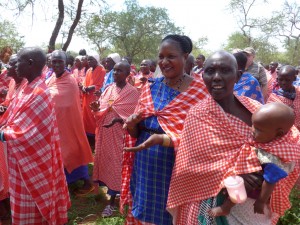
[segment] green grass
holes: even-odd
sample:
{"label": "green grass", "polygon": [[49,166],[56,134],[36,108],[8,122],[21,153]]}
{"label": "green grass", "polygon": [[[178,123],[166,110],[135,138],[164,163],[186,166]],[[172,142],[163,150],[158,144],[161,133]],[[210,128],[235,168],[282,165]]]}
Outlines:
{"label": "green grass", "polygon": [[[91,194],[84,197],[76,197],[74,194],[74,190],[81,186],[83,182],[79,181],[69,186],[70,195],[71,201],[71,207],[68,212],[68,216],[69,220],[68,225],[86,224],[89,225],[123,225],[125,220],[124,216],[120,214],[118,210],[114,213],[112,217],[106,218],[101,218],[101,214],[106,205],[110,202],[108,201],[108,197],[105,192],[106,192],[106,188],[99,188],[100,194],[98,195]],[[93,166],[91,163],[89,166],[89,174],[92,175]]]}

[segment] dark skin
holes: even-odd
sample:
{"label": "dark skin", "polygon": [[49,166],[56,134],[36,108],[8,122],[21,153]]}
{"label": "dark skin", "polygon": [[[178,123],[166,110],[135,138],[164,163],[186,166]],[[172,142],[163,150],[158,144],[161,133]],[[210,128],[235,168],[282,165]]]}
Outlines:
{"label": "dark skin", "polygon": [[28,82],[29,83],[30,83],[36,78],[41,75],[42,71],[43,68],[46,62],[46,57],[42,50],[38,48],[32,47],[28,47],[30,48],[25,48],[19,51],[18,55],[16,56],[18,57],[17,62],[17,66],[16,70],[18,77],[26,78]]}
{"label": "dark skin", "polygon": [[[290,129],[294,125],[295,118],[293,110],[289,107],[282,103],[276,102],[272,102],[262,106],[257,110],[253,113],[252,117],[253,131],[253,137],[256,142],[265,143],[272,141],[285,135]],[[267,181],[263,181],[263,182],[260,194],[258,198],[254,204],[254,213],[263,214],[265,208],[269,202],[272,193],[275,187],[276,183],[268,183]],[[235,205],[228,197],[220,207],[216,207],[209,211],[209,214],[214,217],[227,215],[230,213],[230,209]]]}
{"label": "dark skin", "polygon": [[[119,63],[115,64],[114,69],[113,77],[117,87],[121,88],[121,89],[126,86],[126,79],[127,77],[130,73],[130,65],[126,62],[122,61]],[[124,122],[122,118],[115,118],[108,124],[103,125],[103,127],[109,128],[114,125],[114,124],[119,123],[123,124]],[[99,111],[100,106],[100,102],[99,101],[95,101],[90,104],[90,108],[95,112]]]}
{"label": "dark skin", "polygon": [[[88,56],[87,61],[90,68],[91,66],[93,70],[98,66],[98,62],[97,61],[94,57],[90,56]],[[79,87],[82,92],[85,93],[90,92],[94,92],[95,90],[95,85],[93,85],[85,87],[81,85]]]}
{"label": "dark skin", "polygon": [[53,70],[54,71],[57,78],[61,77],[64,73],[65,72],[66,62],[67,58],[65,52],[58,50],[54,50],[56,51],[52,52],[51,62]]}
{"label": "dark skin", "polygon": [[294,67],[288,65],[286,66],[282,66],[278,72],[277,81],[281,89],[282,88],[284,91],[289,92],[295,92],[295,88],[293,85],[293,83],[296,79],[296,71]]}
{"label": "dark skin", "polygon": [[[9,60],[8,65],[9,67],[7,72],[7,76],[11,77],[15,80],[16,84],[17,85],[21,83],[23,79],[23,78],[18,77],[16,72],[17,56],[18,55],[12,55]],[[8,107],[0,105],[0,115],[3,115],[7,108]]]}
{"label": "dark skin", "polygon": [[273,73],[275,72],[278,66],[278,63],[276,62],[271,62],[269,66],[270,72]]}
{"label": "dark skin", "polygon": [[[127,77],[130,73],[130,64],[129,66],[128,62],[122,61],[118,63],[113,67],[114,70],[113,75],[114,81],[117,87],[121,89],[125,87],[127,83],[126,80]],[[110,123],[106,124],[104,124],[103,127],[108,128],[109,128],[116,124],[117,123],[123,124],[123,119],[119,117],[115,117]],[[99,111],[100,107],[100,103],[99,101],[95,101],[90,104],[90,108],[95,112]],[[115,205],[115,199],[116,195],[112,195],[110,199],[110,205],[113,206]]]}
{"label": "dark skin", "polygon": [[[168,86],[176,90],[178,87],[178,80],[182,78],[182,84],[177,91],[183,92],[187,90],[190,84],[194,79],[184,73],[184,67],[189,53],[184,53],[177,42],[168,39],[161,43],[159,51],[159,56],[158,63],[163,74],[165,78],[164,81]],[[130,151],[135,152],[143,150],[157,144],[163,145],[164,135],[162,134],[152,134],[146,141],[142,143],[138,146],[129,148],[124,148],[125,151]],[[124,126],[132,137],[138,137],[139,133],[138,124],[142,119],[141,114],[133,114],[126,120]],[[170,137],[166,137],[170,142],[169,147],[174,147],[173,143]]]}
{"label": "dark skin", "polygon": [[[207,88],[207,89],[215,101],[221,106],[224,111],[233,115],[241,120],[249,126],[252,126],[251,114],[236,98],[233,94],[234,85],[240,78],[241,74],[238,70],[238,67],[234,56],[224,51],[220,51],[213,54],[205,63],[204,68],[203,79]],[[261,187],[263,181],[262,176],[257,176],[259,175],[252,173],[254,174],[245,174],[241,175],[244,179],[245,186],[247,191],[248,192],[252,191]],[[218,212],[207,212],[213,216],[217,214],[218,215],[224,215],[227,213],[224,208],[218,206]]]}

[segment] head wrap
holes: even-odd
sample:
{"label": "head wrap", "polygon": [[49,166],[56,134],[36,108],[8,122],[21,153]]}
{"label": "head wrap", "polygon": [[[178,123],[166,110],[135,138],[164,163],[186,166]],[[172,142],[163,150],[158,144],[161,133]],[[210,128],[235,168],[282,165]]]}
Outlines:
{"label": "head wrap", "polygon": [[115,63],[119,63],[121,60],[121,58],[119,54],[117,53],[111,53],[113,54],[109,54],[108,57],[109,58],[111,58]]}
{"label": "head wrap", "polygon": [[89,56],[93,57],[97,62],[99,66],[100,63],[100,58],[99,54],[96,54],[92,55]]}

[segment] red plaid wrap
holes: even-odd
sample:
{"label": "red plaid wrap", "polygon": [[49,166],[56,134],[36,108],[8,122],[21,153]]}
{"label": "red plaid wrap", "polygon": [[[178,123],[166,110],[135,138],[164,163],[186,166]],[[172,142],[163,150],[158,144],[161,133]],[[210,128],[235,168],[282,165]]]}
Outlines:
{"label": "red plaid wrap", "polygon": [[[0,92],[5,91],[3,90],[8,90],[9,84],[9,83],[12,78],[7,76],[7,70],[4,70],[0,75]],[[1,98],[0,99],[0,103],[2,103],[5,99],[5,97]]]}
{"label": "red plaid wrap", "polygon": [[[234,174],[244,174],[262,170],[255,153],[250,146],[252,145],[269,150],[273,154],[278,156],[285,161],[293,161],[299,158],[299,147],[296,147],[299,142],[299,133],[293,128],[288,135],[281,139],[267,144],[247,143],[251,131],[249,127],[248,133],[242,133],[231,124],[232,120],[227,119],[230,115],[226,114],[216,102],[211,97],[191,109],[185,123],[185,128],[182,135],[181,144],[176,159],[171,182],[167,207],[170,212],[176,215],[178,209],[184,214],[185,206],[193,202],[200,201],[217,195],[223,186],[222,181],[228,176]],[[280,181],[273,193],[271,201],[272,210],[281,215],[286,209],[290,207],[288,197],[291,189],[296,180],[295,173],[299,173],[298,167],[287,178]],[[261,104],[243,96],[237,98],[252,114]],[[181,218],[189,218],[189,212],[186,216],[178,215]],[[201,139],[194,138],[199,135],[206,137]]]}
{"label": "red plaid wrap", "polygon": [[30,224],[41,224],[46,221],[49,224],[65,224],[67,221],[67,211],[70,206],[70,201],[63,168],[59,143],[59,139],[54,110],[52,106],[50,94],[41,76],[30,83],[24,86],[10,104],[7,117],[2,122],[5,139],[7,141],[8,155],[9,177],[10,185],[9,190],[11,198],[12,215],[13,223],[25,222],[30,220]]}
{"label": "red plaid wrap", "polygon": [[271,94],[268,99],[268,103],[271,102],[280,102],[285,104],[292,108],[293,108],[295,115],[295,125],[300,131],[300,87],[295,87],[296,93],[296,98],[293,100],[286,98],[282,96],[277,95],[274,93]]}
{"label": "red plaid wrap", "polygon": [[[180,135],[183,128],[183,123],[190,108],[192,106],[205,99],[208,95],[206,88],[202,80],[198,80],[194,79],[186,92],[182,92],[160,111],[155,111],[153,102],[149,83],[146,84],[143,89],[141,95],[139,99],[139,103],[135,111],[137,113],[141,113],[143,119],[154,115],[157,116],[159,124],[166,133],[172,140],[174,144],[175,151],[177,150],[179,143],[180,139]],[[128,204],[131,200],[131,196],[129,188],[130,180],[134,158],[134,153],[128,152],[124,152],[123,156],[122,179],[122,186],[120,202],[120,209],[123,213],[124,205]],[[124,146],[129,147],[134,146],[136,139],[131,138],[128,133],[125,137],[125,141]],[[127,220],[127,224],[133,224],[134,222],[130,223]],[[134,221],[135,219],[132,217]]]}

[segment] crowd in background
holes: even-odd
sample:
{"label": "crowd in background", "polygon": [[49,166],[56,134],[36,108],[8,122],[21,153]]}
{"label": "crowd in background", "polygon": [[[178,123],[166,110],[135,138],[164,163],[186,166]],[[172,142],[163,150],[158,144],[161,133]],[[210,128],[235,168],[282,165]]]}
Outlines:
{"label": "crowd in background", "polygon": [[[0,87],[0,198],[0,218],[11,217],[13,224],[67,224],[67,214],[70,204],[68,185],[81,180],[83,185],[73,192],[79,198],[93,193],[98,195],[100,186],[106,186],[110,201],[101,213],[102,217],[111,217],[116,209],[123,213],[127,210],[126,224],[187,224],[224,225],[249,224],[268,225],[276,222],[290,206],[288,196],[295,185],[299,187],[300,137],[300,67],[271,62],[264,66],[255,60],[256,53],[254,48],[236,49],[231,53],[218,51],[207,57],[201,54],[195,58],[191,53],[193,45],[189,37],[182,35],[168,35],[161,41],[157,59],[143,59],[138,69],[128,57],[113,53],[101,58],[96,54],[90,55],[83,48],[75,58],[60,49],[46,55],[39,47],[25,48],[15,54],[10,53],[1,64]],[[232,204],[223,190],[223,179],[235,175],[242,175],[249,198],[243,204]],[[93,174],[90,178],[88,165],[93,163]],[[120,206],[115,200],[120,196]]]}

